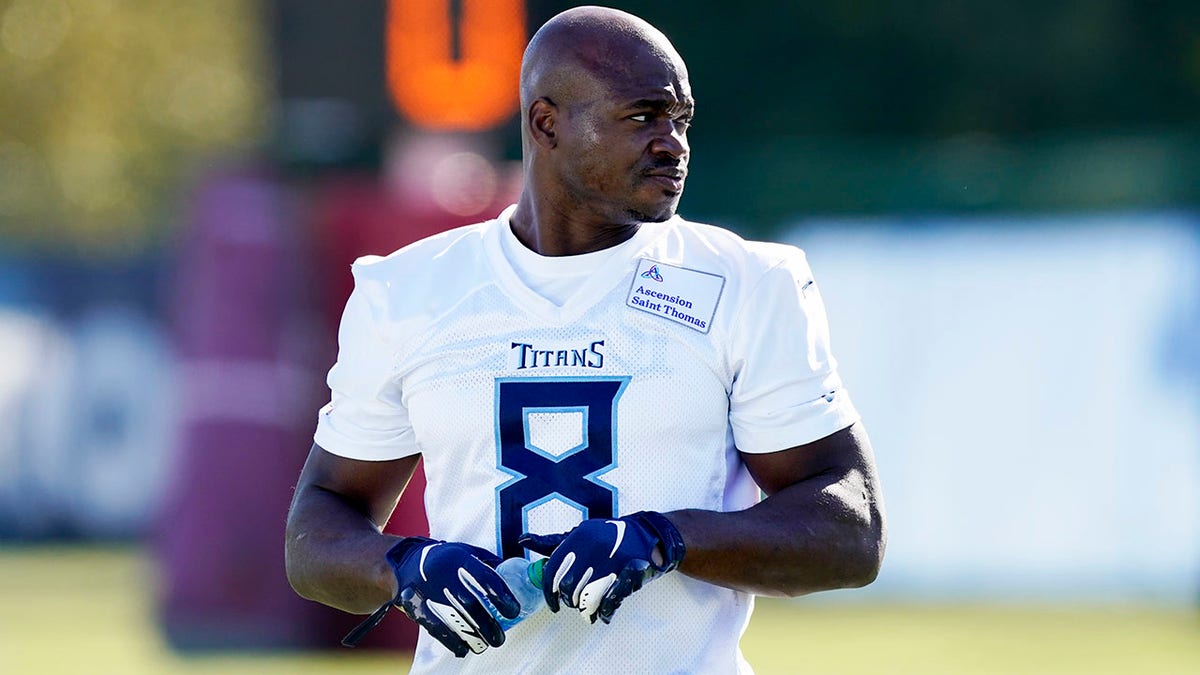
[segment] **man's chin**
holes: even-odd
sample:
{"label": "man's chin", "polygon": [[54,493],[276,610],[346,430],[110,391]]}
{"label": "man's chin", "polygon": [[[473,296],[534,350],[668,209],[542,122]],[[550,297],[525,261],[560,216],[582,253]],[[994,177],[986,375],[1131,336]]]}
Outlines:
{"label": "man's chin", "polygon": [[629,210],[630,215],[640,222],[663,222],[669,219],[675,215],[678,205],[678,199],[673,199],[666,203],[650,207],[634,207]]}

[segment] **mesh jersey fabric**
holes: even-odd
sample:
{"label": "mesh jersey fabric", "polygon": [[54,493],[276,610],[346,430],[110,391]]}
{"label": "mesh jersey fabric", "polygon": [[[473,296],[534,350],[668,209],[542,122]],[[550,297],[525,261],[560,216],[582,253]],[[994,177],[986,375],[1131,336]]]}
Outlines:
{"label": "mesh jersey fabric", "polygon": [[[568,530],[583,518],[693,508],[727,511],[750,507],[760,496],[737,453],[770,453],[814,441],[853,424],[859,417],[837,374],[823,305],[802,250],[781,244],[746,241],[725,230],[675,217],[663,223],[647,223],[558,304],[529,289],[504,254],[501,241],[514,206],[495,219],[429,237],[385,257],[363,257],[352,266],[356,284],[339,329],[339,356],[328,377],[332,400],[320,411],[314,440],[328,452],[373,462],[422,453],[427,479],[425,502],[432,537],[488,547],[506,557],[522,554],[514,539],[523,531],[550,533]],[[737,645],[752,612],[753,597],[674,573],[654,580],[625,601],[610,625],[592,624],[570,611],[536,614],[510,630],[505,646],[460,660],[422,633],[412,672],[589,672],[612,669],[652,673],[750,673]],[[664,315],[679,309],[709,318],[686,323]],[[706,284],[701,292],[686,284],[699,279]]]}
{"label": "mesh jersey fabric", "polygon": [[503,254],[522,283],[537,294],[551,301],[557,306],[562,306],[570,296],[580,288],[588,277],[602,267],[610,257],[635,244],[635,239],[599,251],[579,255],[555,257],[543,256],[525,247],[509,227],[497,228]]}

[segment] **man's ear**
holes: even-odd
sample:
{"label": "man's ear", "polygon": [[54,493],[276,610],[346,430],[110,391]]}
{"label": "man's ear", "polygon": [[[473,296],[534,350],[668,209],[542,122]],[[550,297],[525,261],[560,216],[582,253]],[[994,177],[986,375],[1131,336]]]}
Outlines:
{"label": "man's ear", "polygon": [[557,144],[556,126],[559,109],[551,100],[545,97],[540,97],[530,105],[528,117],[528,129],[533,142],[546,148],[554,148]]}

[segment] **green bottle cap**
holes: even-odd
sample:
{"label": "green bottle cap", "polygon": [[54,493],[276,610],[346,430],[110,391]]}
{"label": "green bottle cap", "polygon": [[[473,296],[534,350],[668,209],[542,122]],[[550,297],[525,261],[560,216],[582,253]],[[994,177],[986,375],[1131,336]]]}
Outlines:
{"label": "green bottle cap", "polygon": [[535,587],[542,587],[543,581],[543,571],[547,558],[540,558],[529,565],[526,569],[526,573],[528,578]]}

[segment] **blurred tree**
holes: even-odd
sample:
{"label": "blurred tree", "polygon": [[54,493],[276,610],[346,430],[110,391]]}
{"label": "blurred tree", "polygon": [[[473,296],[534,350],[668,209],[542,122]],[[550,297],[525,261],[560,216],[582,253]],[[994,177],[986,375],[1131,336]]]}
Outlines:
{"label": "blurred tree", "polygon": [[[703,103],[699,123],[734,137],[855,134],[908,136],[979,132],[1003,134],[1120,127],[1197,126],[1200,109],[1200,4],[1191,0],[1077,0],[1055,3],[1021,0],[999,3],[976,0],[917,0],[906,3],[852,0],[819,3],[695,1],[686,8],[643,0],[626,0],[615,4],[664,27],[689,63],[698,99]],[[531,24],[573,3],[531,0]]]}
{"label": "blurred tree", "polygon": [[253,145],[266,129],[269,93],[264,84],[261,20],[257,3],[232,0],[181,3],[167,0],[0,0],[0,155],[0,237],[7,241],[86,251],[92,255],[133,255],[161,240],[166,208],[190,165],[229,150]]}

